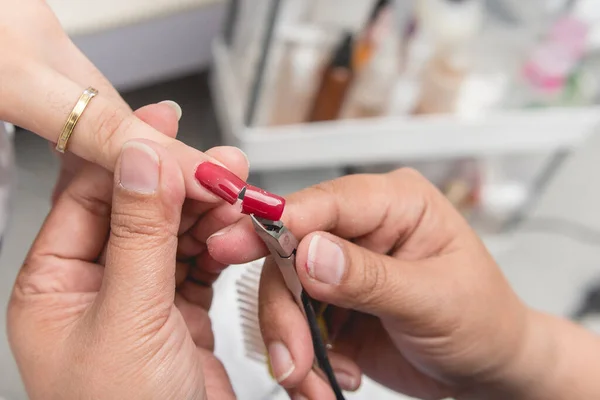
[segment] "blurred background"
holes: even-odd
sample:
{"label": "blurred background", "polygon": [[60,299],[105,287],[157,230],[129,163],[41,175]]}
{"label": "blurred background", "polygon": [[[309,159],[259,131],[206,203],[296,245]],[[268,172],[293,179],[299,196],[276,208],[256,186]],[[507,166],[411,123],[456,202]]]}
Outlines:
{"label": "blurred background", "polygon": [[[599,333],[600,299],[600,93],[600,3],[596,0],[162,0],[102,0],[47,0],[75,42],[113,83],[133,108],[164,100],[175,100],[183,109],[179,138],[202,151],[221,143],[240,147],[250,157],[251,182],[281,195],[346,174],[389,171],[406,165],[417,169],[440,188],[479,233],[519,294],[533,307],[575,319]],[[5,324],[5,308],[16,273],[49,208],[49,200],[58,166],[45,141],[18,128],[11,136],[15,143],[18,176],[8,233],[0,257],[0,324]],[[236,283],[259,266],[251,265],[230,269],[217,284],[214,313],[218,355],[224,360],[240,399],[282,399],[255,348],[248,348],[237,305]],[[17,400],[26,398],[2,328],[0,338],[0,399]],[[351,399],[402,399],[367,380]]]}

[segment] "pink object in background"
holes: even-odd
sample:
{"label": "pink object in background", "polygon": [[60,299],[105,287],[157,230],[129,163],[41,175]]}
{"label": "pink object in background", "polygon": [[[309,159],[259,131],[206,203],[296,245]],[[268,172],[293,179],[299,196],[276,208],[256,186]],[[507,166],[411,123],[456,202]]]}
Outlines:
{"label": "pink object in background", "polygon": [[559,20],[553,25],[549,35],[549,41],[564,46],[567,50],[571,51],[574,57],[579,58],[583,55],[586,46],[589,29],[587,25],[578,19],[566,17]]}
{"label": "pink object in background", "polygon": [[545,93],[553,94],[562,90],[569,76],[580,60],[584,53],[587,41],[588,29],[584,23],[574,18],[564,18],[557,21],[550,30],[547,40],[535,49],[523,68],[523,74],[530,84]]}

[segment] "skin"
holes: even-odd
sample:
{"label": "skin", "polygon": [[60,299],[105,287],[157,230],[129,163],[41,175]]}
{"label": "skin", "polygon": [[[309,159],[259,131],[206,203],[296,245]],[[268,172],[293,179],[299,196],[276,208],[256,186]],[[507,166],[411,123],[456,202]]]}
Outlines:
{"label": "skin", "polygon": [[[226,264],[248,261],[266,254],[247,222],[199,186],[192,176],[197,163],[207,160],[224,164],[242,178],[247,177],[247,160],[234,149],[218,148],[204,154],[175,140],[176,126],[152,120],[152,108],[133,113],[106,79],[73,45],[44,1],[38,0],[0,0],[0,50],[0,119],[22,126],[51,141],[55,141],[78,96],[90,84],[102,93],[87,108],[72,137],[56,193],[56,204],[32,249],[16,283],[9,310],[9,332],[11,344],[31,398],[232,398],[233,394],[221,365],[211,354],[212,338],[206,313],[212,294],[209,286]],[[594,353],[600,353],[599,338],[567,322],[530,310],[516,297],[476,235],[436,191],[413,172],[403,170],[389,175],[345,178],[291,196],[284,220],[300,238],[297,271],[308,292],[315,298],[344,309],[336,337],[332,359],[337,372],[355,377],[347,389],[355,389],[363,372],[394,389],[423,398],[506,399],[564,399],[600,397],[600,389],[594,372],[600,367]],[[261,317],[266,343],[281,342],[291,351],[294,369],[282,382],[294,396],[328,399],[330,389],[311,371],[310,341],[304,321],[289,296],[273,264],[266,263],[261,288]],[[139,137],[161,157],[161,188],[153,195],[133,193],[119,186],[119,155],[124,144]],[[345,271],[334,285],[318,282],[309,274],[314,268],[331,273],[332,265],[309,258],[313,238],[334,242],[343,256]],[[173,118],[172,109],[151,107],[166,118]],[[117,173],[114,188],[110,174],[91,163]],[[234,223],[216,236],[212,232]],[[76,179],[72,171],[84,170]]]}
{"label": "skin", "polygon": [[[600,361],[589,354],[600,354],[600,341],[597,336],[569,322],[531,310],[516,296],[482,242],[444,196],[414,170],[402,169],[385,175],[353,175],[322,184],[289,196],[282,221],[301,239],[297,253],[296,270],[305,289],[314,298],[336,307],[333,328],[332,363],[337,374],[345,375],[346,390],[358,389],[361,372],[392,389],[417,398],[430,399],[564,399],[600,397],[600,386],[594,372],[600,368]],[[276,266],[268,258],[261,277],[260,296],[261,332],[268,348],[274,343],[281,343],[289,350],[292,364],[279,365],[271,356],[273,369],[293,398],[334,399],[331,389],[311,369],[313,359],[309,332],[305,320],[290,295]],[[213,258],[224,263],[243,263],[267,254],[248,221],[244,219],[209,238],[208,247]],[[327,240],[334,252],[328,255],[318,251]]]}
{"label": "skin", "polygon": [[[216,231],[238,220],[240,215],[229,208],[225,209],[222,201],[204,190],[193,178],[196,165],[205,161],[220,163],[242,178],[248,175],[248,160],[242,152],[232,147],[216,147],[203,153],[176,140],[178,127],[176,110],[164,104],[150,105],[133,112],[110,83],[72,42],[45,1],[39,0],[24,0],[20,1],[0,0],[0,90],[0,119],[16,124],[48,139],[52,148],[70,111],[85,88],[92,86],[99,90],[99,95],[92,99],[79,121],[69,143],[68,152],[61,155],[61,170],[52,199],[54,205],[77,174],[96,165],[112,173],[124,143],[134,138],[153,140],[175,156],[184,181],[186,194],[178,226],[177,261],[178,289],[184,295],[207,308],[212,297],[211,284],[225,266],[212,259],[206,250],[205,239]],[[112,187],[98,183],[85,186],[89,194],[81,193],[82,198],[95,198],[98,194],[98,187],[104,187],[108,194]],[[194,234],[204,229],[202,221],[211,221],[211,230],[198,239]],[[102,251],[97,258],[102,265],[106,258],[106,251]],[[81,222],[79,230],[87,227]]]}
{"label": "skin", "polygon": [[159,184],[154,192],[141,192],[125,187],[121,178],[126,173],[132,174],[132,165],[124,173],[118,160],[115,176],[98,166],[89,165],[75,177],[58,199],[30,251],[15,284],[8,310],[8,330],[10,343],[30,398],[35,399],[91,398],[98,399],[235,399],[232,389],[221,363],[212,354],[214,342],[207,311],[213,291],[208,287],[197,286],[190,291],[189,270],[175,259],[185,192],[183,177],[176,159],[164,147],[146,140],[136,140],[133,145],[152,149],[158,157]]}
{"label": "skin", "polygon": [[80,170],[85,160],[113,171],[124,143],[135,138],[142,138],[154,141],[177,155],[177,161],[183,173],[188,198],[216,207],[221,201],[201,187],[194,179],[194,170],[199,163],[207,160],[222,163],[243,179],[247,176],[247,161],[239,151],[232,149],[212,155],[201,152],[174,139],[174,135],[166,135],[131,110],[108,81],[71,41],[48,5],[42,0],[0,0],[0,54],[0,119],[25,128],[55,144],[68,116],[80,95],[90,85],[99,90],[99,95],[91,101],[79,121],[69,142],[70,155],[63,160],[62,176],[57,191],[65,187],[74,172]]}

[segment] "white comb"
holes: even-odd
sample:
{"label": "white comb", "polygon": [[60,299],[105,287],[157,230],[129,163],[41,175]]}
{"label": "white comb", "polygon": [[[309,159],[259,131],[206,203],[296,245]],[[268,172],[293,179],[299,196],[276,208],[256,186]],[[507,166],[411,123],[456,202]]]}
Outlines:
{"label": "white comb", "polygon": [[236,280],[237,303],[243,332],[245,352],[247,357],[253,360],[266,365],[268,361],[266,356],[267,352],[261,334],[258,316],[258,294],[260,277],[262,269],[262,263],[252,263],[246,269],[242,275]]}
{"label": "white comb", "polygon": [[[263,261],[250,263],[235,283],[238,309],[241,322],[245,354],[248,359],[255,361],[268,368],[268,364],[267,351],[261,334],[258,313],[258,298],[260,277],[262,271]],[[277,383],[273,388],[264,398],[264,400],[274,400],[283,390]]]}

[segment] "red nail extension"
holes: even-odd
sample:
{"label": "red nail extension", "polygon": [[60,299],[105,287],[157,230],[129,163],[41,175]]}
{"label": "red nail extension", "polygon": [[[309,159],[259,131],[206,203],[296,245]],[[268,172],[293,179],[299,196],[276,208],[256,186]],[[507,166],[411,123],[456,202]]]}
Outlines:
{"label": "red nail extension", "polygon": [[281,197],[251,185],[248,185],[244,194],[242,205],[242,213],[247,214],[253,214],[258,217],[274,221],[278,221],[281,217],[283,213],[285,205],[285,199]]}
{"label": "red nail extension", "polygon": [[216,195],[222,198],[229,203],[233,204],[237,201],[239,193],[246,187],[246,183],[230,171],[223,167],[209,162],[203,162],[198,167],[194,175],[201,185]]}

